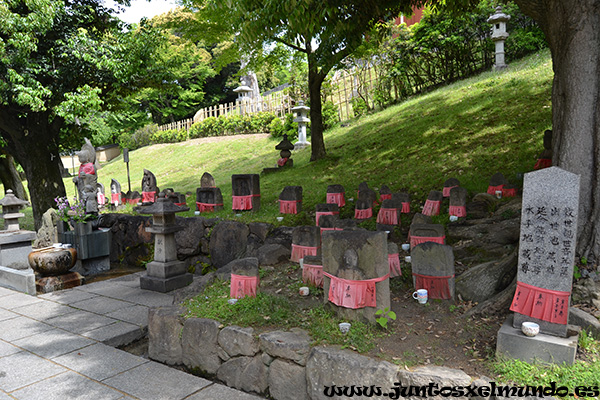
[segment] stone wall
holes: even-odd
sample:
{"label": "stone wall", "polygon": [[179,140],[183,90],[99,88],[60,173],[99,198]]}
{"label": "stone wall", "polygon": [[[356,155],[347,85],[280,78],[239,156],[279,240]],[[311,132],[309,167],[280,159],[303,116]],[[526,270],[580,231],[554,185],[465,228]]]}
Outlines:
{"label": "stone wall", "polygon": [[[291,228],[283,227],[275,228],[269,223],[254,223],[246,224],[235,221],[228,221],[215,218],[193,217],[186,218],[176,217],[176,223],[183,228],[175,234],[177,249],[177,258],[181,261],[186,261],[189,266],[194,267],[199,274],[202,270],[201,265],[206,264],[219,268],[235,259],[247,257],[257,257],[261,265],[272,265],[289,259],[289,250],[291,246]],[[122,214],[102,214],[99,226],[105,228],[111,228],[112,240],[110,257],[111,263],[120,263],[141,266],[144,261],[152,260],[154,236],[144,229],[152,225],[151,217]]]}
{"label": "stone wall", "polygon": [[[385,361],[376,360],[336,346],[310,346],[311,339],[305,331],[296,328],[289,332],[279,331],[266,332],[256,335],[253,329],[234,326],[224,326],[216,320],[197,318],[183,319],[184,309],[179,306],[152,308],[149,312],[148,334],[149,338],[149,358],[171,365],[184,365],[191,371],[216,379],[233,388],[268,396],[276,400],[320,400],[332,397],[333,384],[341,388],[345,386],[364,387],[381,388],[382,392],[389,392],[398,382],[403,386],[437,384],[439,388],[447,386],[489,385],[490,379],[483,377],[475,380],[460,370],[434,366],[420,367],[411,371]],[[355,395],[351,398],[361,399],[368,397]],[[337,393],[335,398],[341,398],[341,393]]]}

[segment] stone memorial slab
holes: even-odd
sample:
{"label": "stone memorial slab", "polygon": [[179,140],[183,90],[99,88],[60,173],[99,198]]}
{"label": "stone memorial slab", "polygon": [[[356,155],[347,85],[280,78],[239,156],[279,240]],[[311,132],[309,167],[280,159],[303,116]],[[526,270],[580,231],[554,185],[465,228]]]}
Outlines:
{"label": "stone memorial slab", "polygon": [[315,212],[316,225],[320,225],[320,218],[323,216],[330,215],[339,216],[339,206],[335,203],[320,203],[315,206],[316,214]]}
{"label": "stone memorial slab", "polygon": [[444,182],[443,193],[443,197],[449,197],[450,195],[450,191],[452,188],[460,186],[460,182],[458,179],[454,178],[449,178]]}
{"label": "stone memorial slab", "polygon": [[315,256],[320,254],[321,246],[321,232],[319,226],[297,226],[292,232],[292,248],[291,261],[298,262],[307,255],[311,255]]}
{"label": "stone memorial slab", "polygon": [[390,307],[389,273],[387,235],[383,232],[360,231],[329,231],[323,233],[323,258],[324,292],[328,294],[324,299],[324,303],[330,303],[339,317],[352,320],[361,320],[374,323],[376,310]]}
{"label": "stone memorial slab", "polygon": [[211,212],[221,210],[223,209],[223,198],[220,189],[215,187],[211,188],[207,187],[196,188],[196,200],[197,210],[200,212]]}
{"label": "stone memorial slab", "polygon": [[235,175],[232,175],[232,203],[233,201],[232,209],[236,211],[250,210],[255,211],[259,211],[260,207],[260,183],[258,174],[239,174]]}
{"label": "stone memorial slab", "polygon": [[433,190],[429,192],[429,193],[426,201],[422,211],[423,214],[431,216],[435,215],[439,215],[440,210],[441,206],[441,202],[443,199],[443,192]]}
{"label": "stone memorial slab", "polygon": [[517,281],[517,288],[511,307],[515,313],[513,326],[518,329],[523,321],[532,321],[540,324],[540,332],[566,338],[569,306],[576,244],[579,201],[579,176],[556,167],[552,167],[525,174],[524,181]]}
{"label": "stone memorial slab", "polygon": [[292,214],[296,214],[302,211],[302,186],[286,186],[279,195],[280,213]]}
{"label": "stone memorial slab", "polygon": [[200,188],[215,188],[216,184],[214,178],[210,173],[206,172],[204,172],[201,178]]}
{"label": "stone memorial slab", "polygon": [[391,189],[385,184],[381,186],[379,190],[380,198],[381,201],[388,199],[391,199],[392,195],[392,193]]}
{"label": "stone memorial slab", "polygon": [[451,188],[449,196],[450,197],[449,204],[449,216],[465,217],[467,216],[466,209],[467,189],[458,186]]}
{"label": "stone memorial slab", "polygon": [[399,201],[402,203],[402,208],[401,212],[404,213],[410,213],[410,206],[411,198],[409,194],[405,192],[397,192],[392,194],[392,200]]}
{"label": "stone memorial slab", "polygon": [[414,247],[411,251],[411,262],[413,278],[413,282],[416,289],[427,289],[429,298],[432,299],[454,299],[455,293],[455,273],[454,256],[451,246],[430,242],[425,242]]}
{"label": "stone memorial slab", "polygon": [[326,203],[334,203],[338,205],[338,207],[343,207],[345,204],[345,189],[342,185],[338,184],[328,185],[327,190]]}
{"label": "stone memorial slab", "polygon": [[428,242],[432,242],[440,244],[445,244],[445,230],[443,225],[439,224],[422,224],[414,223],[410,225],[409,233],[411,249],[420,244]]}
{"label": "stone memorial slab", "polygon": [[234,260],[230,263],[231,269],[230,298],[235,298],[239,299],[248,296],[255,297],[257,293],[259,280],[259,272],[258,259],[253,257]]}
{"label": "stone memorial slab", "polygon": [[501,192],[504,186],[508,183],[502,173],[498,172],[491,177],[490,180],[487,192],[489,194],[495,196],[497,195],[496,192],[499,191]]}
{"label": "stone memorial slab", "polygon": [[111,179],[110,190],[111,188],[111,201],[109,202],[115,206],[121,205],[122,204],[121,191],[121,187],[120,183],[116,180],[115,179]]}

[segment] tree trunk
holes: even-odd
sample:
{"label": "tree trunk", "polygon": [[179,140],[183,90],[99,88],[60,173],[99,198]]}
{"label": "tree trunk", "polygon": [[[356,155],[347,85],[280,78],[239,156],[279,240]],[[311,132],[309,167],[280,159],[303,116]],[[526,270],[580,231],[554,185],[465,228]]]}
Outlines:
{"label": "tree trunk", "polygon": [[536,21],[544,32],[552,54],[554,77],[552,93],[553,115],[553,164],[569,171],[580,175],[580,200],[578,228],[577,252],[580,257],[585,257],[592,262],[598,262],[600,258],[600,32],[600,6],[597,0],[516,0],[519,7]]}
{"label": "tree trunk", "polygon": [[0,131],[7,144],[7,150],[22,166],[26,174],[33,212],[34,221],[36,230],[41,226],[43,213],[48,209],[56,206],[54,198],[58,196],[65,196],[66,194],[59,168],[60,159],[58,149],[59,132],[63,121],[58,117],[54,117],[52,123],[49,122],[48,112],[30,113],[26,116],[19,118],[18,113],[13,110],[1,109],[0,114]]}
{"label": "tree trunk", "polygon": [[15,196],[22,200],[29,200],[29,197],[21,181],[21,178],[16,168],[14,163],[14,159],[11,155],[3,153],[4,157],[0,157],[0,180],[4,186],[5,194],[8,189],[12,190]]}
{"label": "tree trunk", "polygon": [[311,138],[311,157],[310,161],[315,161],[324,158],[326,154],[323,135],[322,104],[321,97],[321,87],[324,80],[325,76],[322,72],[319,72],[316,59],[313,54],[308,54],[308,81],[310,101]]}

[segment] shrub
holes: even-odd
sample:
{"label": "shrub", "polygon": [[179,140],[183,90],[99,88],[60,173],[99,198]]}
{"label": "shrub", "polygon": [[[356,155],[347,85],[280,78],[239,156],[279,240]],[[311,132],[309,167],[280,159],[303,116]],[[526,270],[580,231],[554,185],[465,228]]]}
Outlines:
{"label": "shrub", "polygon": [[352,108],[354,115],[354,117],[358,118],[362,116],[366,115],[368,108],[366,103],[365,100],[359,97],[355,97],[350,100],[352,107]]}
{"label": "shrub", "polygon": [[124,133],[120,135],[119,139],[119,143],[122,148],[128,148],[132,150],[145,146],[152,144],[152,135],[158,132],[158,126],[155,124],[150,124],[138,129],[132,134]]}
{"label": "shrub", "polygon": [[338,111],[338,107],[331,101],[325,101],[322,106],[323,129],[326,130],[331,128],[335,126],[339,122]]}

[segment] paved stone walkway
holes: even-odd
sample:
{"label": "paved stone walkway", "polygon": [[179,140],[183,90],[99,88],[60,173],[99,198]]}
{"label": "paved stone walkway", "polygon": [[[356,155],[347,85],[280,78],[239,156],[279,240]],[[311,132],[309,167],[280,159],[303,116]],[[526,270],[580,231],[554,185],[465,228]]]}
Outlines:
{"label": "paved stone walkway", "polygon": [[148,307],[172,304],[172,295],[141,290],[139,286],[139,273],[35,297],[0,287],[0,399],[54,400],[87,399],[94,400],[119,399],[178,400],[219,400],[226,399],[255,400],[259,398],[114,348],[146,335]]}

